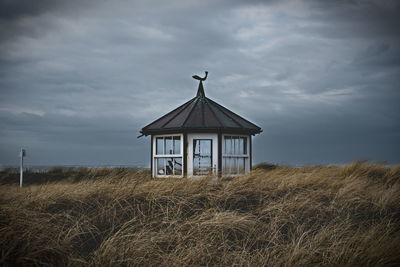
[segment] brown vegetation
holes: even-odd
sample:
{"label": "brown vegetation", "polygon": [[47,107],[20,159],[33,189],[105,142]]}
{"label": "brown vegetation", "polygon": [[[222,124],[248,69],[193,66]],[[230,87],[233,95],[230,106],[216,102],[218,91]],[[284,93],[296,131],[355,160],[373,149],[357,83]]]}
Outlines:
{"label": "brown vegetation", "polygon": [[245,266],[307,266],[311,265],[330,266],[388,266],[400,264],[400,166],[392,167],[358,162],[344,167],[331,166],[297,168],[263,165],[248,175],[231,180],[216,181],[211,179],[190,180],[186,179],[149,179],[149,171],[129,170],[78,170],[85,175],[77,179],[72,172],[70,178],[41,185],[31,185],[21,189],[14,185],[4,185],[4,177],[11,174],[0,173],[0,239],[0,265],[125,265],[180,266],[184,265]]}

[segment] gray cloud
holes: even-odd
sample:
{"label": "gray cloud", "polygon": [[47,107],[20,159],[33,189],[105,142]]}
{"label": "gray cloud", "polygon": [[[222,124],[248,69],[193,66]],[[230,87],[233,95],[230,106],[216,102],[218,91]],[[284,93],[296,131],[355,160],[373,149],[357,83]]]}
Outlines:
{"label": "gray cloud", "polygon": [[190,78],[192,74],[208,70],[210,74],[206,84],[206,94],[218,102],[257,123],[264,129],[264,133],[256,137],[255,160],[299,164],[341,163],[361,158],[399,163],[400,113],[400,95],[399,86],[400,62],[399,5],[394,1],[252,1],[176,1],[167,4],[157,1],[120,1],[111,3],[106,1],[0,1],[0,164],[11,164],[17,161],[16,152],[21,145],[28,147],[33,156],[29,159],[32,164],[148,164],[149,140],[136,138],[141,127],[193,97],[197,84]]}
{"label": "gray cloud", "polygon": [[39,15],[48,10],[53,8],[58,5],[63,3],[60,1],[54,1],[50,0],[38,1],[21,0],[17,1],[7,0],[2,0],[0,3],[0,15],[1,19],[6,20],[14,20],[19,19],[22,17],[31,16],[35,16]]}

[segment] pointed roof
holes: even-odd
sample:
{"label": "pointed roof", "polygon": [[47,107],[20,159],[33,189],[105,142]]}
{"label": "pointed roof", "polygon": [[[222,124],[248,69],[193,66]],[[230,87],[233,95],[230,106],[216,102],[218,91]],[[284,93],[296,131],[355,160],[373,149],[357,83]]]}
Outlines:
{"label": "pointed roof", "polygon": [[202,80],[200,80],[196,96],[187,102],[146,126],[140,131],[142,135],[160,134],[169,133],[196,132],[216,132],[227,133],[250,134],[257,134],[262,132],[261,128],[219,104],[205,96]]}

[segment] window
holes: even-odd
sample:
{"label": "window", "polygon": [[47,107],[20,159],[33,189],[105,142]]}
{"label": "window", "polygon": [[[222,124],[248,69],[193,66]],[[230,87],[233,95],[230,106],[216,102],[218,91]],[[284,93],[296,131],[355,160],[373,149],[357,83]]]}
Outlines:
{"label": "window", "polygon": [[181,135],[176,135],[172,136],[165,136],[155,137],[154,163],[155,176],[182,176],[183,173],[182,168],[183,164],[182,159],[182,148]]}
{"label": "window", "polygon": [[223,141],[223,174],[230,175],[243,174],[245,173],[249,158],[248,153],[247,136],[224,136]]}

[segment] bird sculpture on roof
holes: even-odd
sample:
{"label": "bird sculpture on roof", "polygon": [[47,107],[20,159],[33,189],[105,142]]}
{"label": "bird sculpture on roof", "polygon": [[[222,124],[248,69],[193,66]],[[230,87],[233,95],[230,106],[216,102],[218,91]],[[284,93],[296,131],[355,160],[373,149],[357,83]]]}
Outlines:
{"label": "bird sculpture on roof", "polygon": [[206,80],[208,75],[208,71],[205,71],[205,76],[206,77],[202,78],[196,75],[193,75],[192,77],[197,80],[204,81]]}

